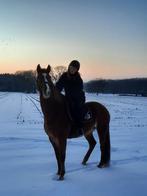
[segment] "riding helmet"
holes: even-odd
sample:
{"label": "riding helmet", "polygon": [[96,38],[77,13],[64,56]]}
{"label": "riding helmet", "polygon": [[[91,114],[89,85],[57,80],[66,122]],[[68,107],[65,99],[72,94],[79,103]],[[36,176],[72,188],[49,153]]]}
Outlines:
{"label": "riding helmet", "polygon": [[77,68],[78,71],[80,69],[80,65],[79,61],[75,60],[71,61],[72,62],[68,65],[76,68]]}

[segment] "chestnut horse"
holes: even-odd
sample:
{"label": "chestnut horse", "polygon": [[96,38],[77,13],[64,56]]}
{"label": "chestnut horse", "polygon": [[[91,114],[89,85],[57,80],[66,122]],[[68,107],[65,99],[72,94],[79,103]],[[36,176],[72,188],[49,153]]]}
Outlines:
{"label": "chestnut horse", "polygon": [[96,142],[93,136],[93,132],[96,127],[96,129],[99,137],[101,154],[101,158],[98,167],[101,168],[108,167],[110,160],[110,140],[109,129],[110,115],[107,109],[101,104],[97,102],[89,102],[85,103],[85,107],[91,112],[91,119],[84,120],[83,131],[82,135],[76,129],[73,124],[69,115],[69,111],[67,105],[66,97],[58,91],[53,83],[49,74],[51,70],[50,64],[46,69],[42,69],[39,64],[37,67],[37,88],[39,92],[40,96],[40,102],[43,114],[44,114],[44,128],[54,149],[57,161],[58,166],[58,170],[57,174],[59,175],[59,180],[63,180],[65,172],[65,161],[66,149],[67,139],[70,138],[80,137],[81,136],[84,135],[89,144],[89,148],[82,162],[85,166],[96,144]]}

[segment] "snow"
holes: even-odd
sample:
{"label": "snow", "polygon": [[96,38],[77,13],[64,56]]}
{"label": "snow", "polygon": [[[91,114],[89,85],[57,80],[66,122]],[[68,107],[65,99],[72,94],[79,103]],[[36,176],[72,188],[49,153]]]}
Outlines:
{"label": "snow", "polygon": [[110,168],[100,169],[96,167],[100,158],[100,154],[98,137],[95,131],[94,135],[97,141],[97,144],[91,156],[87,166],[82,166],[81,162],[87,150],[88,145],[84,137],[76,139],[68,140],[66,160],[66,173],[64,181],[56,181],[56,175],[57,167],[53,149],[43,129],[43,119],[37,94],[7,93],[1,92],[0,95],[0,195],[3,196],[31,196],[33,195],[38,196],[57,195],[72,196],[79,195],[90,196],[88,195],[97,196],[97,195],[104,196],[110,195],[125,196],[147,196],[147,98],[112,95],[104,95],[86,94],[87,101],[97,101],[105,105],[110,112],[111,116],[110,130],[111,134],[111,164]]}

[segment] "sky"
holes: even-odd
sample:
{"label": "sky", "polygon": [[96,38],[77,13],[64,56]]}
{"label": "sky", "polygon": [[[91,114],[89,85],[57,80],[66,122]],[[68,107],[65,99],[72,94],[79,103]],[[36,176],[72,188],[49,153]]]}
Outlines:
{"label": "sky", "polygon": [[54,67],[62,65],[67,67],[71,61],[75,59],[80,61],[81,67],[80,72],[83,79],[88,80],[98,78],[117,79],[122,78],[143,77],[147,77],[147,22],[147,1],[145,0],[61,0],[0,0],[0,73],[14,73],[19,70],[25,70],[36,69],[37,64],[41,64],[43,68],[49,64]]}

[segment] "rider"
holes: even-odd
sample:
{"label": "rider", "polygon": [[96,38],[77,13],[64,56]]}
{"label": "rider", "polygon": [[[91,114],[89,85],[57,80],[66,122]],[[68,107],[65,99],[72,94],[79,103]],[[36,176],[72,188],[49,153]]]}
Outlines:
{"label": "rider", "polygon": [[84,108],[85,98],[85,94],[83,90],[83,81],[79,73],[80,65],[80,63],[76,60],[74,60],[70,62],[67,72],[63,73],[59,79],[56,84],[57,89],[61,92],[64,88],[66,99],[67,97],[67,102],[68,102],[71,113],[72,116],[76,124],[77,128],[82,129],[84,116]]}

